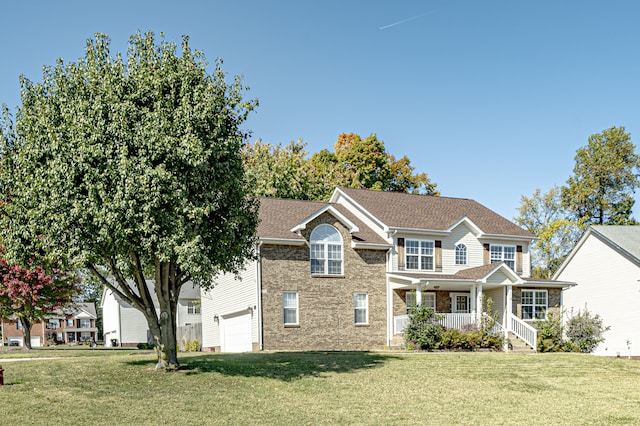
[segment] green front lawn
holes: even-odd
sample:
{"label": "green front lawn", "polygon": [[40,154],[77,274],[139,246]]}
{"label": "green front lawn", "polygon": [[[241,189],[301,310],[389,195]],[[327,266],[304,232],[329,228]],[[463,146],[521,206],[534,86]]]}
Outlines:
{"label": "green front lawn", "polygon": [[215,354],[190,353],[179,356],[184,369],[174,373],[154,372],[154,355],[147,351],[127,350],[35,350],[28,353],[0,353],[0,358],[31,356],[60,358],[1,363],[4,369],[5,386],[0,388],[0,424],[156,425],[203,424],[507,424],[640,424],[640,362],[623,359],[610,359],[577,354],[430,353],[370,352]]}

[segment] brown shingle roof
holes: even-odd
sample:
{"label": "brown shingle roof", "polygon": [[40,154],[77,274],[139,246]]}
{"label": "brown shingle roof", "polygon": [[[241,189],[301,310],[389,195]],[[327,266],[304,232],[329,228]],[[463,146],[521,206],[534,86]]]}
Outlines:
{"label": "brown shingle roof", "polygon": [[260,222],[257,231],[258,238],[303,240],[303,238],[290,230],[315,213],[327,206],[332,206],[359,228],[358,232],[352,234],[354,241],[358,242],[374,244],[388,244],[383,239],[350,212],[344,206],[323,202],[259,197],[260,204],[259,215]]}
{"label": "brown shingle roof", "polygon": [[340,187],[341,191],[354,200],[390,228],[405,228],[444,231],[466,216],[485,234],[515,236],[529,238],[535,238],[532,234],[510,221],[475,201],[470,199],[431,196],[348,188]]}
{"label": "brown shingle roof", "polygon": [[410,278],[441,280],[470,280],[475,281],[483,278],[500,265],[503,262],[494,262],[494,263],[476,267],[460,270],[454,274],[417,273],[397,272],[393,272],[390,274]]}

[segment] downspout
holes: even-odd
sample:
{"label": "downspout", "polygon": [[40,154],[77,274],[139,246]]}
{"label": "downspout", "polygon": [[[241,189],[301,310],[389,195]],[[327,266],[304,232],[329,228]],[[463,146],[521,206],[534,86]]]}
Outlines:
{"label": "downspout", "polygon": [[[392,291],[390,285],[389,278],[386,273],[385,275],[387,299],[387,347],[389,348],[393,339],[394,333],[393,304],[393,296]],[[393,272],[392,259],[392,254],[394,245],[393,242],[393,238],[397,232],[397,228],[388,236],[391,240],[391,246],[387,252],[387,259],[386,272]]]}
{"label": "downspout", "polygon": [[256,278],[257,292],[256,296],[257,300],[257,319],[259,346],[259,350],[262,351],[263,349],[263,335],[262,312],[262,298],[261,259],[260,248],[262,244],[262,241],[259,241],[256,248],[256,253],[257,257],[256,264]]}

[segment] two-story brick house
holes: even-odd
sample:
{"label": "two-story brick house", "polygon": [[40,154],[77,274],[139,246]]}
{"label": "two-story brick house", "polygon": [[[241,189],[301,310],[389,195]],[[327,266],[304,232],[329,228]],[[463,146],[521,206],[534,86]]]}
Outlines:
{"label": "two-story brick house", "polygon": [[530,267],[529,246],[536,237],[473,200],[343,188],[337,188],[328,203],[262,198],[255,259],[249,262],[239,277],[228,275],[217,277],[211,290],[202,292],[203,347],[218,351],[235,351],[297,349],[367,349],[400,345],[409,307],[418,303],[430,306],[443,315],[445,326],[459,327],[476,321],[482,313],[482,298],[491,298],[505,332],[510,332],[535,346],[535,330],[530,323],[561,304],[561,290],[571,283],[529,278]]}
{"label": "two-story brick house", "polygon": [[[96,325],[96,311],[94,303],[77,303],[73,306],[50,313],[46,318],[33,324],[31,330],[31,346],[34,347],[57,344],[75,344],[97,341],[98,329]],[[11,346],[24,346],[23,327],[20,320],[15,317],[2,320],[2,329],[4,344]]]}

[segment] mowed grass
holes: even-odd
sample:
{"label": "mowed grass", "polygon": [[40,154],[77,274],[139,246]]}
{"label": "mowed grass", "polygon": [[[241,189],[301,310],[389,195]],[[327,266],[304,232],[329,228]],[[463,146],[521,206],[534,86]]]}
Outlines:
{"label": "mowed grass", "polygon": [[499,353],[296,352],[236,354],[180,354],[181,370],[173,373],[155,372],[153,353],[133,350],[35,350],[28,353],[0,353],[0,358],[38,357],[29,361],[0,362],[5,370],[5,386],[0,387],[0,425],[139,425],[220,424],[224,425],[267,424],[285,425],[318,424],[640,424],[640,361],[573,354],[522,355]]}

